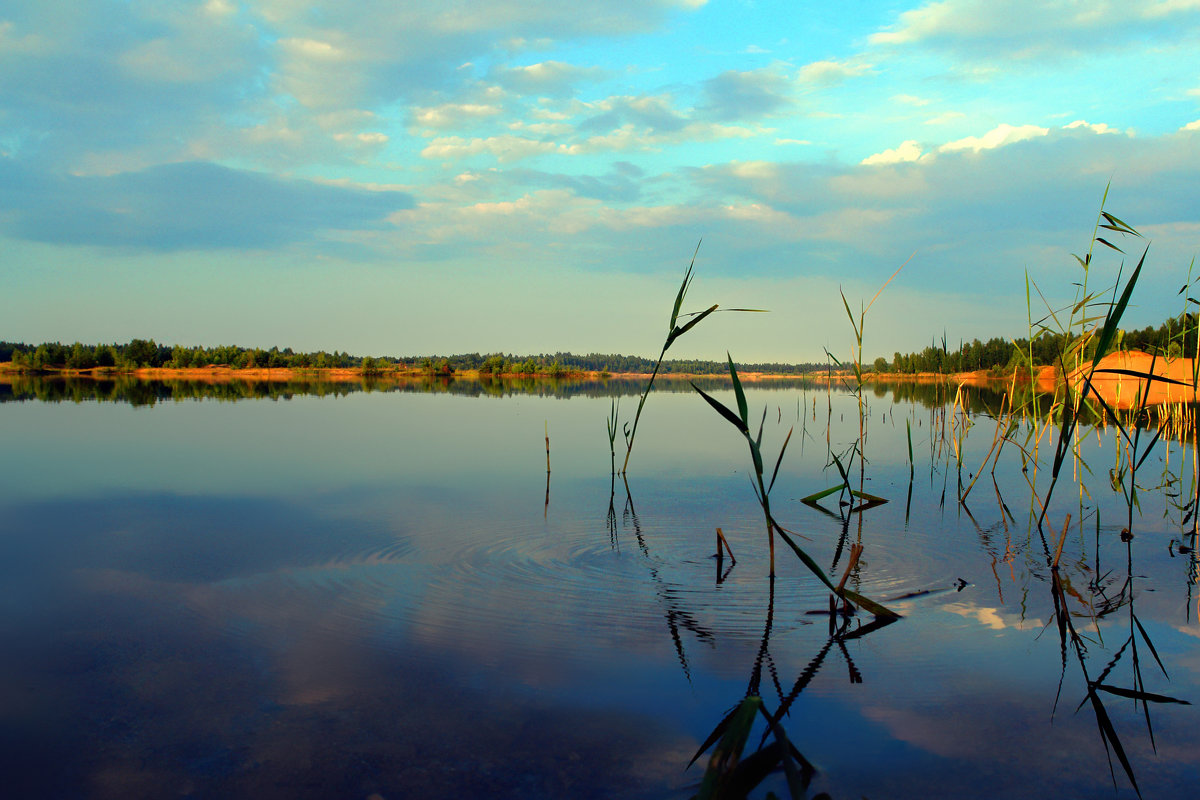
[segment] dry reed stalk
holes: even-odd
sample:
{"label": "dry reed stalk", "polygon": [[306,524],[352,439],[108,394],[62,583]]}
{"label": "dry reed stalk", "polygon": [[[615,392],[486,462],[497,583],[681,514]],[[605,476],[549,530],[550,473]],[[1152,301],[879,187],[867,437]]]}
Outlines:
{"label": "dry reed stalk", "polygon": [[[997,417],[997,423],[993,438],[991,445],[980,466],[967,487],[960,495],[960,502],[964,502],[981,474],[986,466],[988,461],[997,447],[998,443],[1002,441],[1000,434],[1004,421],[1004,410],[1005,402],[1010,396],[1006,394],[1002,396],[1001,404]],[[996,460],[998,461],[999,453],[996,451]],[[995,468],[995,462],[993,465],[993,473]]]}
{"label": "dry reed stalk", "polygon": [[1058,571],[1060,560],[1071,519],[1071,514],[1067,513],[1062,531],[1059,538],[1052,564],[1052,569]]}

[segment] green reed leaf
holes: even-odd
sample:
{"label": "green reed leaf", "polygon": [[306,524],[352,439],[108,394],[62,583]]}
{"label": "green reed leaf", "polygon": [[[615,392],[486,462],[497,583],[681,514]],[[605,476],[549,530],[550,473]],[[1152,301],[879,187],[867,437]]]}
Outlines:
{"label": "green reed leaf", "polygon": [[768,493],[772,489],[780,468],[783,457],[791,438],[794,429],[793,425],[789,430],[784,442],[780,450],[771,478],[769,485],[767,489]]}
{"label": "green reed leaf", "polygon": [[1125,311],[1143,266],[1148,250],[1147,246],[1115,306],[1112,306],[1105,320],[1104,328],[1102,329],[1092,365],[1094,369],[1106,352],[1115,336],[1121,318]]}
{"label": "green reed leaf", "polygon": [[749,437],[749,427],[748,408],[745,394],[740,381],[730,353],[727,350],[727,358],[731,376],[734,391],[740,416],[742,420],[742,429]]}
{"label": "green reed leaf", "polygon": [[673,308],[668,327],[668,331],[672,332],[676,327],[681,307],[693,277],[694,265],[702,239],[697,245],[690,263],[687,269],[674,303]]}
{"label": "green reed leaf", "polygon": [[731,777],[739,761],[762,701],[758,696],[750,696],[745,698],[729,718],[724,731],[711,756],[697,796],[699,800],[715,800],[721,797],[720,790]]}
{"label": "green reed leaf", "polygon": [[706,317],[718,309],[718,304],[714,304],[709,308],[697,314],[685,325],[681,327],[675,326],[671,331],[667,340],[667,347],[697,324]]}
{"label": "green reed leaf", "polygon": [[713,408],[745,435],[749,436],[748,430],[745,424],[738,416],[719,401],[709,395],[697,386],[694,382],[690,382],[694,390],[698,392]]}

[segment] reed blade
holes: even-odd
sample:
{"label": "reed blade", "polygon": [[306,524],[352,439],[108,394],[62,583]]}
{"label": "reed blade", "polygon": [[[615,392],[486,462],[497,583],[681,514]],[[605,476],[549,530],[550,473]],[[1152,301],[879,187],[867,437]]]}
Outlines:
{"label": "reed blade", "polygon": [[693,382],[689,382],[693,389],[698,393],[723,417],[736,427],[742,433],[748,437],[749,433],[748,429],[743,420],[738,417],[735,413],[719,401],[709,395],[701,389]]}
{"label": "reed blade", "polygon": [[1116,334],[1120,320],[1124,313],[1141,272],[1148,250],[1147,246],[1126,285],[1120,298],[1106,316],[1105,322],[1099,338],[1092,364],[1093,370],[1105,354]]}
{"label": "reed blade", "polygon": [[749,436],[749,422],[747,401],[739,378],[730,354],[727,350],[727,359],[736,400],[739,412],[742,422],[742,430]]}

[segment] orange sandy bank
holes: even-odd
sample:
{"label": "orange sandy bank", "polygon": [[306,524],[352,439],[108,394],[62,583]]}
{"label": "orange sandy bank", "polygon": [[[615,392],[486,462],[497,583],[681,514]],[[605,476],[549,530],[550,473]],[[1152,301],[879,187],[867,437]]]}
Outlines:
{"label": "orange sandy bank", "polygon": [[[1138,351],[1121,351],[1109,354],[1100,361],[1092,378],[1092,388],[1106,403],[1115,408],[1129,409],[1138,404],[1141,393],[1146,391],[1147,378],[1137,376],[1153,375],[1145,402],[1149,405],[1161,405],[1175,403],[1194,403],[1198,401],[1197,392],[1193,387],[1194,359],[1181,357],[1168,360]],[[1000,378],[990,376],[986,370],[945,376],[929,374],[901,377],[925,381],[947,380],[952,383],[978,387],[1002,388],[1011,383],[1012,376]],[[1038,369],[1035,383],[1039,392],[1053,393],[1060,379],[1054,366],[1045,366]],[[1073,391],[1078,391],[1082,382],[1083,370],[1072,372]]]}
{"label": "orange sandy bank", "polygon": [[[1092,377],[1092,387],[1107,403],[1117,408],[1130,408],[1138,404],[1141,394],[1148,391],[1145,402],[1149,405],[1197,402],[1197,393],[1194,387],[1194,359],[1180,357],[1169,360],[1134,351],[1123,351],[1110,354],[1101,359]],[[1126,373],[1154,376],[1150,380]],[[1082,379],[1074,372],[1072,376],[1076,383]]]}
{"label": "orange sandy bank", "polygon": [[[1101,358],[1092,380],[1093,390],[1112,407],[1126,409],[1136,406],[1148,380],[1140,375],[1153,375],[1145,402],[1149,405],[1199,402],[1200,398],[1193,387],[1194,359],[1180,357],[1169,360],[1138,351],[1120,351]],[[905,382],[927,383],[940,382],[1005,391],[1013,380],[1013,376],[994,377],[986,369],[972,372],[945,375],[932,373],[902,374],[887,373],[870,375],[870,381],[882,383]],[[1039,392],[1053,393],[1061,380],[1054,366],[1043,366],[1036,373],[1036,387]],[[1073,390],[1078,391],[1082,380],[1082,370],[1072,373]]]}

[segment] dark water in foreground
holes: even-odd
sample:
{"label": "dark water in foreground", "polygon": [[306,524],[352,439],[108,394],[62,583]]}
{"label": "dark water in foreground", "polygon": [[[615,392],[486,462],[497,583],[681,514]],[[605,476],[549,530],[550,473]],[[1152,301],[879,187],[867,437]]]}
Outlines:
{"label": "dark water in foreground", "polygon": [[[769,408],[763,445],[772,463],[788,427],[796,428],[771,500],[777,516],[832,575],[841,576],[848,542],[862,541],[866,553],[850,585],[905,615],[895,624],[861,634],[868,617],[830,627],[826,592],[781,548],[773,592],[767,574],[765,533],[748,478],[749,455],[735,431],[692,393],[655,393],[646,405],[626,487],[610,483],[605,396],[360,392],[240,401],[0,404],[5,459],[0,471],[0,773],[6,797],[320,797],[685,798],[695,793],[706,759],[684,770],[700,744],[752,686],[771,710],[789,708],[783,723],[796,748],[818,769],[809,791],[834,797],[1136,797],[1128,775],[1098,719],[1108,719],[1144,797],[1193,797],[1200,774],[1200,727],[1195,708],[1165,698],[1200,702],[1200,651],[1195,556],[1185,504],[1194,494],[1192,451],[1159,441],[1137,475],[1142,488],[1128,543],[1125,503],[1106,478],[1116,456],[1111,434],[1084,436],[1086,494],[1066,476],[1047,514],[1055,530],[1072,513],[1059,573],[1082,649],[1061,645],[1048,555],[1058,535],[1031,530],[1029,484],[1012,445],[959,506],[952,436],[943,440],[941,411],[887,394],[869,397],[867,490],[892,502],[848,517],[832,498],[823,514],[798,500],[837,481],[826,453],[843,452],[858,432],[850,399],[796,386],[750,392],[750,409]],[[977,412],[961,458],[967,481],[991,445],[995,422]],[[718,525],[733,545],[737,566],[711,559]],[[772,775],[753,796],[787,792],[782,775]],[[906,420],[911,426],[916,467],[910,490]],[[552,471],[547,493],[544,430],[549,427]],[[1134,687],[1154,699],[1147,712],[1127,694]],[[1088,701],[1088,680],[1099,686],[1100,712]]]}

